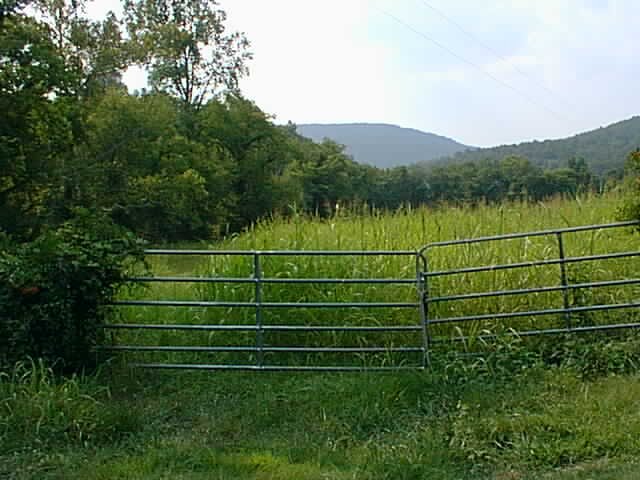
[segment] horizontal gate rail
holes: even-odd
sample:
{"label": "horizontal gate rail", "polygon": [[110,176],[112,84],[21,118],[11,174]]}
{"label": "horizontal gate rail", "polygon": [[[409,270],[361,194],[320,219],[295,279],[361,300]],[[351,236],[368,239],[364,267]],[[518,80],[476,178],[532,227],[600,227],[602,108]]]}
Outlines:
{"label": "horizontal gate rail", "polygon": [[406,366],[383,367],[371,366],[299,366],[273,365],[241,365],[219,364],[181,364],[159,363],[133,363],[129,365],[133,368],[159,369],[180,370],[218,370],[241,371],[289,372],[386,372],[409,371],[416,370],[416,367]]}
{"label": "horizontal gate rail", "polygon": [[[615,304],[586,306],[565,308],[554,308],[541,310],[537,310],[517,312],[494,313],[442,318],[429,319],[431,324],[436,324],[457,323],[478,320],[483,320],[502,319],[549,315],[569,313],[577,313],[599,311],[632,308],[636,308],[640,307],[640,301],[633,303]],[[564,330],[571,331],[572,327]]]}
{"label": "horizontal gate rail", "polygon": [[640,279],[628,279],[624,280],[620,280],[596,282],[592,282],[546,287],[497,291],[482,292],[443,296],[435,296],[426,300],[430,303],[458,300],[465,300],[481,298],[485,298],[536,293],[545,293],[565,290],[566,289],[573,290],[602,287],[621,286],[636,284],[640,284]]}
{"label": "horizontal gate rail", "polygon": [[246,346],[221,346],[209,347],[187,346],[146,346],[124,345],[110,347],[109,350],[114,351],[178,352],[256,352],[260,351],[267,352],[313,353],[375,353],[398,352],[422,352],[422,347],[334,347],[263,347],[261,351],[258,347]]}
{"label": "horizontal gate rail", "polygon": [[590,225],[537,231],[497,235],[462,239],[446,241],[433,242],[426,245],[419,251],[423,253],[430,249],[438,247],[462,245],[479,243],[506,240],[545,236],[568,233],[573,233],[589,231],[612,229],[627,227],[631,227],[640,225],[640,221],[627,221],[614,223]]}
{"label": "horizontal gate rail", "polygon": [[521,331],[509,330],[500,335],[492,334],[483,334],[472,336],[457,336],[445,339],[441,338],[433,339],[433,343],[448,343],[452,341],[463,342],[471,340],[495,340],[502,336],[523,337],[527,337],[545,335],[576,334],[583,333],[602,332],[618,330],[627,330],[640,329],[640,323],[636,322],[632,323],[626,323],[602,325],[581,326],[572,328],[570,332],[563,328],[536,330],[529,330]]}
{"label": "horizontal gate rail", "polygon": [[[333,279],[329,278],[262,278],[259,283],[268,284],[416,284],[416,279],[391,279],[381,278],[369,279],[337,278]],[[234,278],[212,277],[194,277],[169,276],[165,277],[133,277],[128,280],[138,283],[150,283],[154,282],[177,283],[224,283],[255,284],[259,280],[252,278]]]}
{"label": "horizontal gate rail", "polygon": [[[426,267],[422,273],[424,289],[422,300],[425,313],[425,323],[429,341],[438,342],[454,340],[483,339],[497,338],[495,334],[485,333],[469,337],[459,332],[451,338],[431,338],[430,326],[453,324],[457,325],[467,322],[473,322],[559,315],[564,317],[565,324],[564,328],[543,328],[518,331],[514,328],[506,329],[505,335],[529,336],[551,334],[589,332],[639,328],[640,322],[626,322],[597,325],[572,325],[572,315],[590,312],[600,312],[629,309],[638,309],[640,305],[640,298],[618,303],[606,303],[587,305],[571,305],[569,293],[584,290],[639,285],[640,278],[624,278],[572,283],[568,280],[567,265],[604,260],[628,259],[640,256],[640,251],[627,251],[578,256],[565,256],[564,235],[575,233],[632,227],[640,225],[639,221],[629,221],[600,225],[590,225],[557,229],[436,242],[424,246],[419,252]],[[558,258],[536,260],[499,264],[491,264],[440,270],[429,270],[432,251],[438,248],[464,246],[475,244],[547,236],[556,237]],[[459,275],[470,275],[486,272],[503,271],[559,265],[559,284],[535,287],[436,295],[432,295],[433,281],[438,278]],[[470,300],[546,293],[562,292],[562,307],[511,311],[494,313],[481,311],[476,314],[439,317],[433,315],[431,306],[438,303],[451,302],[462,302]]]}
{"label": "horizontal gate rail", "polygon": [[104,327],[110,329],[141,330],[193,330],[216,331],[255,331],[261,329],[267,331],[279,331],[283,332],[290,331],[326,332],[328,331],[363,332],[413,332],[422,330],[422,326],[418,325],[414,326],[335,326],[270,325],[265,325],[261,327],[254,325],[206,325],[174,324],[109,324]]}
{"label": "horizontal gate rail", "polygon": [[342,303],[336,302],[212,302],[190,301],[171,301],[149,300],[131,300],[129,301],[114,301],[110,305],[131,306],[162,306],[185,307],[230,307],[253,308],[259,307],[266,308],[341,308],[418,308],[419,302],[346,302]]}
{"label": "horizontal gate rail", "polygon": [[190,256],[194,255],[199,256],[252,256],[256,255],[263,256],[317,256],[321,257],[326,256],[350,257],[357,256],[416,256],[416,250],[262,250],[177,250],[149,249],[144,252],[148,255],[183,255]]}
{"label": "horizontal gate rail", "polygon": [[497,265],[490,265],[438,271],[425,272],[425,276],[431,277],[470,273],[474,273],[522,268],[527,268],[539,266],[544,266],[573,263],[588,261],[625,258],[640,256],[640,252],[635,251],[633,252],[621,252],[610,254],[595,255],[578,257],[570,257],[554,259],[514,263]]}

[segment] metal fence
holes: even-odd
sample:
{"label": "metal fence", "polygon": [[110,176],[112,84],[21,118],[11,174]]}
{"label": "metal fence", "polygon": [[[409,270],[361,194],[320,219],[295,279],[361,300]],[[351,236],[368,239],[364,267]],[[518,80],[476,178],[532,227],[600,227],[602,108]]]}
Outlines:
{"label": "metal fence", "polygon": [[[341,371],[418,369],[427,367],[432,346],[438,342],[476,338],[488,339],[506,333],[524,336],[623,329],[640,327],[638,312],[640,300],[575,305],[571,300],[572,292],[592,291],[603,288],[623,288],[640,284],[640,278],[613,278],[574,282],[568,274],[569,265],[638,257],[640,250],[574,256],[566,255],[565,239],[570,235],[637,226],[640,222],[623,222],[430,243],[419,250],[387,251],[235,251],[209,250],[147,250],[148,256],[191,257],[245,257],[250,263],[250,273],[246,276],[225,277],[212,275],[192,276],[148,276],[131,278],[133,282],[147,284],[248,285],[251,290],[250,298],[239,301],[225,301],[214,298],[199,300],[136,299],[113,302],[119,308],[195,309],[251,312],[251,323],[229,323],[223,319],[210,324],[199,320],[183,322],[125,322],[106,325],[107,330],[146,333],[167,332],[242,333],[251,335],[251,344],[204,345],[117,343],[103,348],[111,351],[147,355],[174,355],[159,361],[136,361],[131,365],[147,368],[223,370],[290,370]],[[264,261],[272,257],[333,257],[343,259],[383,257],[401,258],[415,269],[415,276],[408,278],[373,278],[369,276],[344,278],[280,278],[276,272],[265,275]],[[438,269],[431,269],[441,249],[537,237],[554,238],[557,255],[552,258]],[[375,286],[385,290],[393,285],[404,286],[412,292],[414,301],[270,301],[264,289],[271,285],[291,286],[312,285],[324,288],[339,285]],[[435,285],[442,279],[462,276],[466,278],[483,273],[531,269],[558,266],[554,284],[478,291],[447,292],[447,286]],[[515,308],[511,311],[495,312],[482,310],[462,315],[442,315],[435,306],[446,304],[448,313],[457,311],[453,306],[478,299],[529,297],[558,292],[558,305],[545,304],[543,308]],[[289,314],[299,310],[320,309],[332,312],[331,321],[324,324],[289,322],[282,324],[265,321],[266,313],[285,309]],[[586,325],[573,323],[574,316],[588,313],[618,311],[632,311],[627,322],[603,322]],[[345,311],[378,312],[368,323],[339,322]],[[350,345],[343,338],[337,345],[323,339],[311,345],[305,343],[306,335],[352,334]],[[561,324],[546,323],[538,328],[521,328],[514,324],[518,319],[535,319],[540,317],[561,319]],[[222,355],[227,361],[175,361],[185,355]],[[292,334],[295,344],[276,343],[272,337],[279,334]],[[403,322],[395,321],[389,310],[401,310],[408,313]],[[248,354],[249,361],[239,362],[234,358],[223,355]],[[284,361],[274,361],[277,355],[284,355]],[[379,339],[380,334],[387,335],[382,343]]]}
{"label": "metal fence", "polygon": [[[252,309],[254,321],[251,325],[220,322],[213,324],[186,323],[125,323],[106,325],[108,330],[232,332],[250,332],[254,334],[253,345],[188,346],[178,345],[115,345],[104,348],[109,351],[159,353],[250,353],[253,363],[189,363],[159,362],[133,363],[136,367],[178,369],[239,370],[308,370],[331,371],[388,370],[424,368],[426,364],[426,324],[419,312],[423,312],[422,295],[422,257],[415,251],[237,251],[211,250],[147,250],[146,255],[152,256],[250,257],[251,261],[251,274],[247,277],[183,276],[165,276],[135,277],[130,280],[136,283],[244,284],[253,286],[252,298],[244,301],[138,300],[123,300],[112,303],[118,307],[158,307],[224,309]],[[283,278],[264,276],[263,263],[266,257],[402,257],[415,266],[415,275],[411,278]],[[265,298],[264,291],[267,285],[375,285],[383,288],[393,285],[405,285],[413,290],[415,301],[382,302],[362,301],[273,302]],[[324,309],[336,312],[348,309],[386,311],[390,309],[408,309],[415,312],[413,324],[388,324],[378,323],[366,325],[334,324],[317,325],[301,324],[269,324],[264,321],[265,313],[275,309],[299,310],[304,309]],[[303,334],[345,332],[358,335],[360,339],[351,346],[315,346],[299,345],[275,346],[269,342],[268,335],[280,332]],[[288,365],[269,363],[266,354],[346,355],[352,357],[338,364],[314,362],[305,365],[295,361]],[[409,337],[415,340],[411,345],[394,346],[392,341],[385,345],[374,345],[367,341],[364,347],[361,340],[369,334],[403,334],[403,342]],[[362,355],[383,355],[383,362],[367,361]],[[389,354],[399,354],[400,358],[392,364],[385,360]],[[407,363],[406,354],[414,354],[414,363]]]}
{"label": "metal fence", "polygon": [[[495,338],[496,334],[492,330],[500,330],[500,334],[511,334],[523,337],[541,335],[601,331],[635,328],[640,327],[637,308],[640,307],[640,298],[621,302],[575,305],[570,302],[571,292],[638,285],[640,278],[617,278],[595,281],[570,282],[568,274],[569,265],[620,259],[629,259],[640,256],[639,250],[575,256],[566,256],[565,241],[567,236],[585,232],[593,232],[614,229],[622,229],[637,226],[640,222],[632,221],[600,225],[594,225],[483,237],[431,243],[422,248],[419,252],[426,264],[423,273],[425,319],[427,335],[427,350],[431,342]],[[429,268],[436,250],[448,247],[457,247],[530,238],[550,237],[555,239],[557,257],[553,258],[497,264],[484,264],[468,267],[434,270]],[[433,285],[436,280],[446,277],[464,275],[470,276],[484,272],[493,272],[528,269],[547,266],[557,266],[557,283],[533,287],[500,289],[450,294],[434,293]],[[453,304],[472,300],[508,297],[528,297],[553,292],[561,293],[559,304],[538,309],[525,309],[516,311],[498,312],[479,311],[473,314],[448,316],[434,314],[434,305],[444,303]],[[590,312],[602,312],[615,310],[630,311],[628,317],[638,321],[606,323],[596,323],[589,325],[574,325],[572,320],[575,315]],[[555,317],[561,319],[561,324],[556,326],[547,325],[539,328],[519,329],[508,321],[525,318],[530,319],[538,317]],[[432,331],[437,327],[456,326],[456,334],[452,334],[450,329],[444,329],[448,333],[438,338]],[[473,338],[467,337],[463,325],[475,325]],[[484,329],[481,322],[490,321],[492,328]]]}

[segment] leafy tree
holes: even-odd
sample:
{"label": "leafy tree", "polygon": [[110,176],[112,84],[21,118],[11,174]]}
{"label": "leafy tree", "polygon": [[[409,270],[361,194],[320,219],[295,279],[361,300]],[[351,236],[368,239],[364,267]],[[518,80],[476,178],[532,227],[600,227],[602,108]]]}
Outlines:
{"label": "leafy tree", "polygon": [[575,179],[576,189],[587,189],[590,187],[593,180],[593,176],[584,158],[580,157],[572,157],[568,162],[568,168],[572,170]]}
{"label": "leafy tree", "polygon": [[70,175],[74,176],[74,204],[79,205],[94,205],[109,212],[118,222],[151,239],[175,240],[209,237],[212,225],[222,226],[234,205],[229,199],[231,159],[219,145],[206,145],[181,133],[181,111],[175,100],[162,93],[135,97],[118,90],[111,90],[93,107],[87,118],[87,142],[78,153],[83,160]]}
{"label": "leafy tree", "polygon": [[500,163],[500,168],[508,182],[508,190],[507,194],[509,198],[525,199],[528,197],[530,188],[532,182],[539,174],[539,169],[533,165],[529,160],[523,157],[515,156],[507,156]]}
{"label": "leafy tree", "polygon": [[628,220],[640,220],[640,149],[637,149],[628,155],[625,167],[625,187],[626,197],[624,205],[619,213],[622,218]]}
{"label": "leafy tree", "polygon": [[0,251],[0,360],[1,367],[28,358],[43,358],[62,370],[75,371],[94,365],[96,358],[94,348],[104,337],[103,325],[108,311],[108,304],[125,284],[129,267],[143,259],[142,244],[129,233],[111,223],[108,218],[92,215],[85,211],[77,211],[74,219],[44,233],[31,242],[11,245]]}
{"label": "leafy tree", "polygon": [[51,40],[65,60],[68,68],[76,77],[70,93],[82,97],[90,96],[102,91],[105,87],[116,86],[124,87],[121,81],[121,73],[132,63],[130,45],[123,37],[120,22],[111,11],[102,22],[90,21],[84,15],[86,0],[34,0],[41,18],[48,28]]}
{"label": "leafy tree", "polygon": [[8,17],[17,13],[21,10],[27,5],[34,0],[3,0],[0,4],[0,25]]}
{"label": "leafy tree", "polygon": [[322,216],[326,216],[330,214],[338,203],[354,200],[356,195],[353,182],[357,175],[359,167],[355,162],[345,155],[343,146],[326,139],[322,144],[306,143],[296,167],[296,175],[301,181],[304,194],[304,204],[306,209],[317,213]]}
{"label": "leafy tree", "polygon": [[4,18],[0,32],[0,109],[3,113],[3,120],[0,124],[0,229],[26,237],[35,229],[45,213],[43,199],[48,190],[55,187],[59,164],[73,144],[73,133],[68,119],[70,106],[63,96],[71,79],[64,60],[50,40],[44,27],[33,19],[23,15],[11,15]]}
{"label": "leafy tree", "polygon": [[252,102],[237,95],[228,95],[223,102],[215,99],[210,100],[197,114],[197,140],[208,148],[222,148],[232,160],[231,179],[236,205],[229,221],[231,228],[238,229],[244,227],[257,219],[268,215],[277,210],[284,210],[286,206],[297,198],[295,181],[289,174],[289,167],[297,153],[290,133],[273,125],[268,115],[263,112]]}
{"label": "leafy tree", "polygon": [[136,44],[138,61],[150,68],[150,83],[155,88],[179,97],[185,104],[200,108],[209,97],[219,95],[223,90],[236,91],[239,79],[247,73],[246,63],[251,57],[248,39],[240,32],[226,33],[226,15],[215,0],[125,0],[129,33]]}

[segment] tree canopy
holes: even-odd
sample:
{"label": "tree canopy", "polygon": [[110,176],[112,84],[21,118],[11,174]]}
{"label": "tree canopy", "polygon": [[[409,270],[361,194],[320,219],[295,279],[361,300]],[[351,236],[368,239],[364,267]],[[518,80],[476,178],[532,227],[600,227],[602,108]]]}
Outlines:
{"label": "tree canopy", "polygon": [[167,92],[180,98],[185,104],[200,108],[206,100],[227,91],[237,92],[239,79],[248,73],[246,62],[251,58],[248,39],[241,32],[226,33],[226,15],[215,0],[126,0],[127,27],[135,46],[137,61],[149,68],[151,85],[158,90]]}
{"label": "tree canopy", "polygon": [[[0,8],[0,107],[4,114],[0,127],[0,233],[25,241],[66,222],[83,209],[97,212],[155,242],[214,238],[240,230],[269,215],[303,211],[330,216],[338,204],[366,204],[372,207],[394,209],[402,205],[437,205],[444,202],[498,202],[506,199],[538,200],[557,194],[571,194],[594,187],[595,179],[583,159],[570,154],[562,165],[546,170],[520,154],[437,166],[420,165],[383,169],[357,164],[334,142],[315,143],[296,134],[295,125],[277,126],[272,117],[238,91],[238,80],[247,74],[248,42],[242,33],[227,33],[226,15],[213,0],[126,0],[127,19],[119,19],[112,13],[100,22],[86,18],[81,0],[33,0],[40,14],[28,14],[24,8],[28,1],[10,0]],[[148,66],[153,89],[132,95],[120,82],[120,75],[135,62]]]}

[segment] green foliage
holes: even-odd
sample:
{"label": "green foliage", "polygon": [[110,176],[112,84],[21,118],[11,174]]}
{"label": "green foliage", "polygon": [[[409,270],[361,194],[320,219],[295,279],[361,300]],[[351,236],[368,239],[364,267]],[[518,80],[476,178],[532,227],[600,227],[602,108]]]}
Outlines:
{"label": "green foliage", "polygon": [[623,206],[619,213],[622,218],[628,220],[640,220],[640,150],[635,150],[628,155],[625,170],[625,188],[626,198]]}
{"label": "green foliage", "polygon": [[104,20],[100,21],[89,20],[84,14],[87,0],[34,0],[34,6],[39,13],[39,18],[47,29],[50,39],[56,47],[58,55],[64,60],[67,70],[72,76],[73,81],[69,83],[68,88],[65,93],[77,99],[85,99],[100,93],[108,86],[122,87],[121,74],[131,62],[130,44],[122,36],[120,20],[110,11]]}
{"label": "green foliage", "polygon": [[[141,429],[141,424],[136,419],[131,409],[112,410],[102,402],[109,399],[109,389],[98,385],[94,378],[74,376],[65,379],[56,377],[52,369],[46,366],[42,360],[32,361],[19,362],[7,372],[0,373],[0,455],[27,449],[34,451],[46,451],[61,445],[73,445],[81,447],[88,447],[108,441],[114,441]],[[0,475],[5,473],[0,465]]]}
{"label": "green foliage", "polygon": [[207,99],[220,93],[222,89],[236,91],[239,79],[248,72],[245,63],[252,57],[248,50],[249,42],[242,33],[226,33],[226,13],[218,7],[218,2],[214,0],[127,0],[124,5],[127,12],[127,25],[131,36],[137,44],[137,54],[140,62],[150,67],[150,80],[153,87],[176,96],[188,106],[201,107]]}
{"label": "green foliage", "polygon": [[96,357],[93,347],[99,343],[103,335],[102,327],[107,313],[107,305],[125,283],[126,269],[134,262],[141,259],[141,245],[132,235],[108,223],[106,219],[81,213],[77,218],[41,235],[31,243],[19,244],[3,251],[0,260],[0,328],[1,364],[9,365],[26,357],[43,358],[55,364],[61,370],[70,371],[94,365]]}
{"label": "green foliage", "polygon": [[3,120],[0,124],[0,230],[25,237],[37,231],[43,221],[44,212],[42,203],[44,194],[57,179],[57,169],[61,154],[68,151],[73,141],[73,135],[68,117],[68,106],[63,100],[53,101],[52,97],[62,94],[71,80],[64,64],[42,26],[30,18],[16,15],[4,19],[0,33],[0,108],[3,112]]}
{"label": "green foliage", "polygon": [[[542,337],[538,340],[502,335],[495,341],[468,340],[457,355],[434,351],[432,368],[417,372],[334,373],[178,372],[128,370],[115,360],[97,377],[40,381],[22,380],[22,373],[0,378],[0,475],[19,480],[42,478],[85,479],[227,478],[250,479],[472,479],[487,480],[637,478],[640,447],[638,335],[586,336],[581,337]],[[304,215],[259,223],[255,229],[222,242],[217,248],[302,249],[409,249],[428,241],[610,221],[616,195],[534,204],[520,203],[462,208],[401,210],[393,214],[358,216],[343,212],[328,219],[312,219]],[[264,262],[265,274],[338,277],[348,275],[390,277],[415,275],[413,264],[381,259],[364,262],[326,261],[290,262],[288,258]],[[251,267],[234,257],[208,262],[195,257],[158,256],[153,261],[154,273],[178,276],[200,271],[223,276],[246,276]],[[155,284],[145,293],[151,298],[246,300],[253,286],[206,286]],[[167,331],[117,335],[122,343],[149,341],[149,345],[208,345],[227,340],[217,334]],[[566,239],[567,254],[596,253],[602,243],[628,250],[637,247],[637,239],[628,232],[601,231]],[[456,255],[442,255],[437,262],[466,262],[480,257],[521,259],[522,250],[550,247],[515,241],[506,248],[475,250],[464,248]],[[264,290],[264,300],[326,295],[325,299],[343,299],[355,291],[349,286],[314,290],[275,287]],[[638,270],[627,260],[569,273],[578,281],[615,270],[617,277]],[[214,309],[172,309],[167,322],[209,323]],[[395,289],[375,287],[362,292],[368,299],[401,300]],[[136,322],[162,323],[163,319],[153,307],[135,307]],[[384,322],[416,322],[415,311],[405,318],[385,314]],[[184,353],[163,354],[157,360],[185,361]],[[220,318],[230,324],[237,310],[221,309]],[[524,275],[496,277],[515,287]],[[344,321],[333,309],[323,321]],[[559,298],[539,297],[540,302],[563,301]],[[311,319],[311,312],[295,311],[304,319]],[[415,291],[409,286],[406,299],[415,299]],[[550,273],[556,283],[559,273],[556,265]],[[283,317],[265,317],[265,321],[281,322]],[[213,353],[199,359],[214,363]],[[476,304],[473,309],[500,304]],[[358,321],[357,311],[346,321]],[[619,295],[620,287],[605,295]],[[472,283],[474,290],[488,285]],[[109,385],[109,392],[94,385]]]}
{"label": "green foliage", "polygon": [[354,201],[357,197],[355,183],[362,168],[343,154],[343,147],[327,140],[320,144],[302,144],[300,148],[299,159],[294,168],[294,174],[301,182],[304,198],[304,206],[307,211],[314,212],[323,217],[329,216],[334,210],[340,201]]}
{"label": "green foliage", "polygon": [[453,160],[457,162],[478,162],[488,158],[496,160],[510,156],[518,156],[527,158],[537,167],[547,169],[554,169],[561,168],[569,159],[578,158],[583,158],[590,169],[598,175],[604,175],[622,168],[626,154],[640,145],[640,116],[636,116],[629,119],[601,128],[564,139],[526,142],[515,145],[506,145],[490,148],[470,150],[456,154],[442,163]]}
{"label": "green foliage", "polygon": [[[236,91],[238,81],[246,72],[248,42],[243,35],[225,31],[226,15],[213,0],[158,2],[140,0],[127,2],[129,41],[122,36],[123,24],[111,13],[102,23],[87,19],[83,12],[85,1],[39,0],[33,3],[39,15],[20,14],[19,2],[7,6],[0,35],[0,108],[7,113],[0,129],[0,230],[23,240],[33,239],[41,230],[65,222],[77,207],[107,212],[115,222],[154,242],[209,239],[241,231],[261,219],[303,211],[329,217],[337,208],[353,206],[394,210],[402,206],[434,205],[446,202],[498,202],[506,199],[538,201],[559,194],[572,194],[591,188],[591,177],[584,160],[570,158],[567,167],[544,171],[526,158],[515,156],[429,168],[418,166],[383,170],[357,164],[345,154],[343,147],[331,142],[316,144],[296,135],[295,126],[277,127],[266,113]],[[134,61],[150,67],[154,93],[130,96],[120,82],[120,73]]]}
{"label": "green foliage", "polygon": [[296,155],[296,143],[286,131],[275,126],[267,114],[260,110],[253,102],[237,95],[227,95],[223,101],[210,100],[194,117],[195,127],[194,137],[208,150],[222,149],[232,161],[228,171],[232,189],[225,194],[217,195],[217,201],[232,203],[233,207],[228,210],[227,221],[236,232],[259,219],[268,216],[277,211],[283,212],[288,205],[295,202],[298,196],[298,185],[290,174],[290,167]]}
{"label": "green foliage", "polygon": [[219,145],[209,144],[192,139],[192,133],[182,129],[180,112],[175,101],[164,95],[130,96],[116,90],[109,90],[94,106],[87,119],[87,143],[77,150],[76,168],[69,170],[67,178],[72,186],[72,199],[58,198],[61,204],[73,203],[78,206],[93,205],[109,212],[114,220],[146,238],[154,240],[179,240],[210,237],[214,226],[223,224],[235,204],[230,190],[232,159]]}

